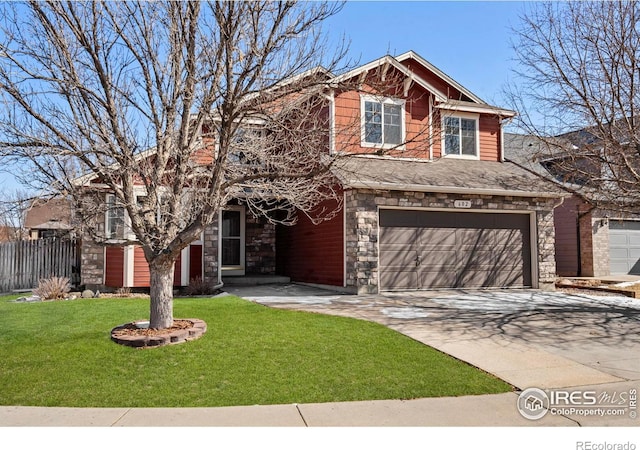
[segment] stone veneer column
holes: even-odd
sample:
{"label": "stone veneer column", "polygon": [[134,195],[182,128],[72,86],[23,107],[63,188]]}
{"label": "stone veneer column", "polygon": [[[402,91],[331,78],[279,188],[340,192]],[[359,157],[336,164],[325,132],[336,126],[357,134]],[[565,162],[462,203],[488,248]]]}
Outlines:
{"label": "stone veneer column", "polygon": [[610,275],[609,234],[609,223],[608,219],[602,218],[593,218],[591,221],[592,238],[593,270],[593,276],[597,277]]}
{"label": "stone veneer column", "polygon": [[216,285],[218,282],[218,221],[217,217],[212,224],[206,227],[204,231],[203,252],[203,281],[211,285]]}
{"label": "stone veneer column", "polygon": [[247,211],[245,227],[245,258],[246,272],[249,274],[263,274],[274,275],[276,271],[276,226],[263,217],[259,218],[254,217],[250,212]]}
{"label": "stone veneer column", "polygon": [[[544,210],[536,212],[538,256],[537,254],[538,266],[538,276],[539,288],[545,290],[553,290],[555,287],[556,271],[555,250],[555,230],[553,218],[553,210]],[[543,202],[545,199],[538,199]],[[530,231],[535,232],[535,230]]]}
{"label": "stone veneer column", "polygon": [[105,258],[104,247],[97,244],[85,233],[83,236],[81,248],[81,277],[80,284],[85,286],[90,289],[104,289],[104,270]]}

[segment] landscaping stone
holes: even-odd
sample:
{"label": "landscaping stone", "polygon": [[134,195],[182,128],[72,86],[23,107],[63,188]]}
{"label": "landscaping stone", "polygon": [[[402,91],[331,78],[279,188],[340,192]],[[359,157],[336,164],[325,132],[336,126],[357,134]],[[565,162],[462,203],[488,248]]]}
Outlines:
{"label": "landscaping stone", "polygon": [[31,302],[39,302],[43,300],[39,297],[40,296],[34,295],[26,297],[21,297],[15,300],[14,301],[14,302],[18,302],[22,303],[22,302],[26,303]]}
{"label": "landscaping stone", "polygon": [[156,331],[152,330],[150,334],[128,334],[128,330],[137,329],[141,328],[137,325],[143,321],[136,321],[116,327],[111,330],[111,339],[115,342],[122,345],[139,348],[148,348],[180,343],[200,338],[206,332],[207,328],[206,324],[203,320],[197,319],[175,319],[175,322],[190,322],[191,326],[187,328],[176,328]]}
{"label": "landscaping stone", "polygon": [[81,295],[82,298],[94,298],[94,292],[88,289],[86,290],[84,290]]}

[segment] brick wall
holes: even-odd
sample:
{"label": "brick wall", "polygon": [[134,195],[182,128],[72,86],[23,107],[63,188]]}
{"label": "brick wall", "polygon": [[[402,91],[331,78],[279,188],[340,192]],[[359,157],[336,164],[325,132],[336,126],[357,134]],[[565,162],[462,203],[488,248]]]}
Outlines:
{"label": "brick wall", "polygon": [[347,275],[346,286],[356,289],[359,294],[378,293],[378,207],[389,206],[411,208],[436,208],[458,210],[454,208],[454,200],[471,200],[473,209],[525,211],[536,211],[536,216],[538,252],[537,257],[538,284],[541,289],[553,289],[555,278],[555,263],[553,209],[556,199],[509,197],[471,194],[467,195],[435,193],[389,191],[378,191],[361,189],[346,191],[345,203],[346,213],[346,243]]}

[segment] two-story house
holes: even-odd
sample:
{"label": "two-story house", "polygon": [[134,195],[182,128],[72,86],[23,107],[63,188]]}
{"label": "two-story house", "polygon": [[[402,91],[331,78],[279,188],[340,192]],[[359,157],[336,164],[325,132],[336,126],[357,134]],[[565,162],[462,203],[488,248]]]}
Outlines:
{"label": "two-story house", "polygon": [[[504,159],[503,127],[516,113],[487,103],[412,51],[395,57],[385,56],[334,78],[335,88],[326,91],[330,129],[327,152],[336,159],[332,169],[339,182],[343,197],[342,212],[317,225],[302,214],[294,226],[274,225],[264,218],[251,215],[241,204],[228,206],[219,213],[218,220],[204,231],[202,238],[184,249],[175,269],[175,284],[184,286],[197,275],[214,284],[231,276],[272,273],[289,277],[292,281],[334,286],[358,293],[376,293],[380,291],[441,288],[520,287],[544,288],[553,286],[555,275],[553,210],[562,195],[527,171]],[[143,287],[150,282],[142,251],[134,246],[105,248],[87,244],[83,253],[83,284],[92,285]],[[107,216],[105,228],[116,227],[124,218]]]}

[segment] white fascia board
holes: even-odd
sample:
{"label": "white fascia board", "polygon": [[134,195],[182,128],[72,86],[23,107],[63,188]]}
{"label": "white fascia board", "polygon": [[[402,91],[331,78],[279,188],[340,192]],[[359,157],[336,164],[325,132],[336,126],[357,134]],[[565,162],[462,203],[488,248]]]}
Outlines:
{"label": "white fascia board", "polygon": [[412,72],[405,66],[400,63],[394,58],[388,55],[385,56],[350,71],[342,75],[336,77],[331,80],[332,83],[339,83],[349,79],[353,78],[362,73],[379,67],[385,64],[389,64],[422,87],[432,93],[433,93],[438,101],[443,102],[447,100],[447,96],[442,92],[430,84],[425,80]]}
{"label": "white fascia board", "polygon": [[482,104],[488,104],[476,95],[439,69],[435,66],[413,51],[409,51],[407,52],[395,57],[396,60],[401,62],[407,59],[414,59],[445,81],[456,88],[464,94],[476,102]]}
{"label": "white fascia board", "polygon": [[564,197],[565,195],[557,193],[545,192],[521,191],[497,189],[485,189],[460,187],[440,186],[431,186],[415,184],[404,184],[385,182],[370,182],[353,181],[345,183],[348,188],[383,190],[397,191],[442,193],[465,194],[488,195],[498,196],[521,197],[556,198]]}
{"label": "white fascia board", "polygon": [[514,117],[518,114],[514,111],[487,105],[462,104],[457,102],[449,103],[451,102],[444,102],[434,106],[439,109],[457,112],[468,112],[490,114],[496,115],[507,118]]}

